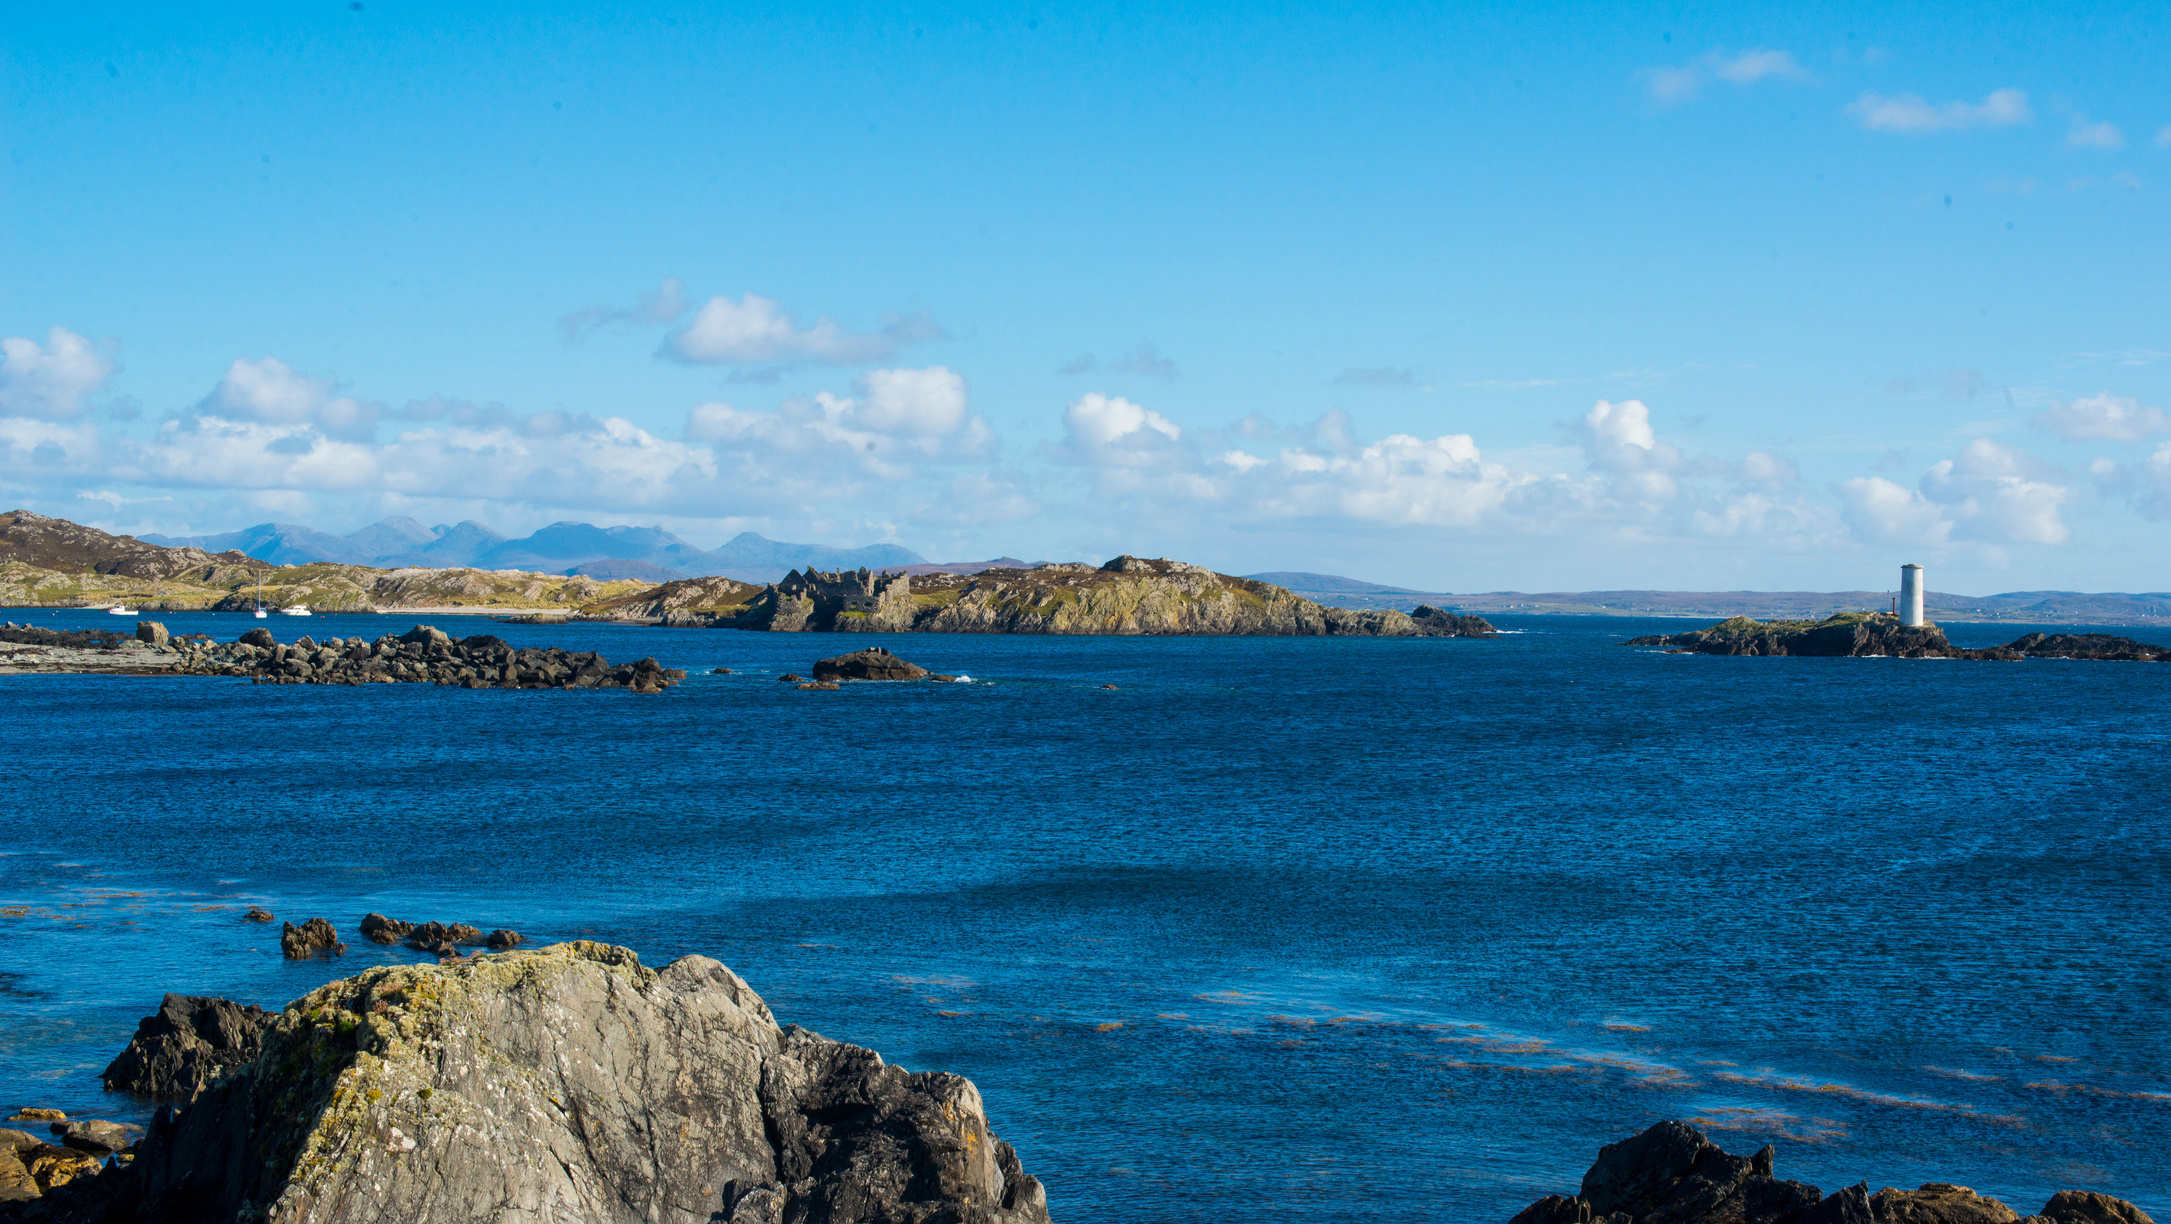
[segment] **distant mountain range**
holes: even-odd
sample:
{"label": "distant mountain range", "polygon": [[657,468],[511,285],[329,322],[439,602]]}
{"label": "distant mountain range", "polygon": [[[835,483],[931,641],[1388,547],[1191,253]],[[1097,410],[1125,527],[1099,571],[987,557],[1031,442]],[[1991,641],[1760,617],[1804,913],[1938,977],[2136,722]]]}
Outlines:
{"label": "distant mountain range", "polygon": [[923,566],[926,558],[901,545],[881,544],[852,548],[773,541],[753,532],[742,533],[715,550],[702,550],[656,527],[600,527],[578,522],[556,522],[526,537],[511,539],[475,521],[428,527],[409,517],[392,517],[340,537],[296,524],[266,523],[227,533],[187,537],[144,534],[143,542],[169,547],[192,547],[215,553],[230,550],[282,566],[324,562],[391,568],[403,567],[513,569],[661,582],[683,577],[723,576],[754,584],[780,580],[790,569],[816,568],[825,570]]}

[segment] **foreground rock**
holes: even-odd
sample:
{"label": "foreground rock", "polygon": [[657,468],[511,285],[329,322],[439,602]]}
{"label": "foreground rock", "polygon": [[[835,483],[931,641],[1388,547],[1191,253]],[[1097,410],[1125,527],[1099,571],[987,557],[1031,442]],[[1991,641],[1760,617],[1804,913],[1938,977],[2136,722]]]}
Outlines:
{"label": "foreground rock", "polygon": [[317,684],[430,683],[471,688],[527,689],[623,688],[642,693],[659,693],[685,679],[684,670],[664,668],[653,657],[615,666],[595,652],[571,652],[555,647],[514,647],[492,634],[457,640],[431,626],[419,625],[397,636],[313,639],[305,636],[290,644],[279,644],[267,628],[254,627],[229,644],[198,637],[174,638],[160,645],[107,632],[69,633],[11,625],[0,627],[0,643],[19,643],[22,649],[0,649],[0,671],[245,677],[264,684]]}
{"label": "foreground rock", "polygon": [[263,1033],[275,1017],[259,1008],[222,999],[169,994],[165,996],[158,1012],[142,1021],[126,1049],[108,1067],[101,1077],[105,1087],[173,1101],[190,1101],[215,1078],[255,1058],[260,1051]]}
{"label": "foreground rock", "polygon": [[1866,656],[2016,661],[2031,658],[2143,661],[2171,661],[2171,648],[2150,645],[2126,638],[2100,634],[2028,634],[2005,646],[1982,649],[1955,648],[1936,626],[1903,627],[1890,613],[1845,613],[1817,621],[1758,621],[1738,616],[1707,628],[1679,634],[1646,636],[1629,640],[1628,645],[1662,647],[1677,653],[1817,657]]}
{"label": "foreground rock", "polygon": [[765,1004],[726,966],[695,955],[651,971],[626,949],[582,942],[455,962],[375,968],[302,997],[270,1025],[260,1059],[215,1084],[182,1113],[162,1113],[130,1163],[44,1199],[34,1216],[0,1205],[0,1220],[37,1218],[64,1224],[225,1224],[242,1218],[274,1224],[410,1220],[678,1224],[1047,1224],[1044,1190],[990,1130],[977,1089],[960,1076],[887,1067],[876,1053],[776,1024]]}
{"label": "foreground rock", "polygon": [[1602,1148],[1575,1196],[1549,1195],[1514,1216],[1509,1224],[2154,1224],[2131,1203],[2092,1192],[2059,1191],[2038,1215],[2023,1218],[2004,1204],[1963,1187],[1935,1182],[1911,1191],[1888,1187],[1871,1194],[1865,1182],[1824,1196],[1814,1185],[1776,1178],[1774,1149],[1768,1145],[1747,1158],[1728,1154],[1687,1123],[1669,1121]]}
{"label": "foreground rock", "polygon": [[877,681],[913,680],[930,676],[928,670],[906,661],[880,646],[818,661],[813,665],[813,675],[816,682],[850,680]]}
{"label": "foreground rock", "polygon": [[1080,563],[985,569],[969,575],[794,571],[781,582],[760,588],[722,578],[684,579],[584,608],[586,615],[644,620],[676,627],[699,626],[794,632],[967,632],[1050,634],[1462,636],[1493,636],[1488,622],[1422,605],[1413,613],[1326,607],[1271,584],[1222,574],[1183,562],[1125,556],[1097,567]]}

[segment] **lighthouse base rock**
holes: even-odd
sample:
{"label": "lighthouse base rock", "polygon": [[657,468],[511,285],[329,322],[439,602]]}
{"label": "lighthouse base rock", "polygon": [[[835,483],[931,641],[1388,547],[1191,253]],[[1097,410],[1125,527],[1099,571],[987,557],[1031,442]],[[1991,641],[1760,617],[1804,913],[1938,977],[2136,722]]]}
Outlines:
{"label": "lighthouse base rock", "polygon": [[439,964],[374,968],[306,995],[269,1026],[259,1059],[218,1082],[178,1115],[161,1114],[131,1164],[37,1205],[39,1219],[119,1222],[325,1224],[369,1221],[650,1222],[657,1224],[1049,1224],[1044,1190],[989,1128],[977,1088],[961,1076],[888,1067],[876,1053],[776,1023],[764,1002],[722,963],[691,955],[652,971],[624,948],[577,942]]}

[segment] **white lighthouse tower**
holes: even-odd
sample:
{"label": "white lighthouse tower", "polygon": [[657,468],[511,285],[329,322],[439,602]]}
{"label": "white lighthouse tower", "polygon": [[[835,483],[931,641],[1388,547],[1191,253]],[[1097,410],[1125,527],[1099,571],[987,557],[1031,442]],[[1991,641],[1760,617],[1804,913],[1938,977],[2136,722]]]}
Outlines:
{"label": "white lighthouse tower", "polygon": [[1924,623],[1924,605],[1923,568],[1920,564],[1909,563],[1902,566],[1898,611],[1900,625],[1908,627],[1921,627]]}

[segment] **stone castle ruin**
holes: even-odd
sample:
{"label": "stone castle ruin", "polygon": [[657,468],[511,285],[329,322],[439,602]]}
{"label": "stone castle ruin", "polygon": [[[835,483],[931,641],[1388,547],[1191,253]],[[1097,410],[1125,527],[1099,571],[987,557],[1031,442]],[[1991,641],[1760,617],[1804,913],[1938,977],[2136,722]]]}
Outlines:
{"label": "stone castle ruin", "polygon": [[863,567],[854,572],[791,571],[784,579],[768,588],[774,609],[769,628],[783,630],[860,628],[872,631],[900,631],[910,627],[914,610],[909,575],[874,573]]}

